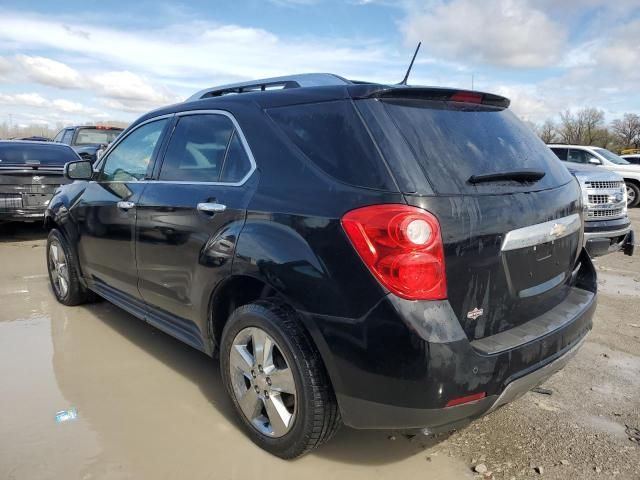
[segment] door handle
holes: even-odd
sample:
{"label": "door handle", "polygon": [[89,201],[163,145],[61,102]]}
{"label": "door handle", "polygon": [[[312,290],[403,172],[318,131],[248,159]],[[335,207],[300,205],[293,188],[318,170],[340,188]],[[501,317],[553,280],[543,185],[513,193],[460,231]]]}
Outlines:
{"label": "door handle", "polygon": [[206,202],[197,204],[197,209],[202,212],[213,214],[222,212],[226,210],[226,205],[221,204],[217,203],[210,203]]}
{"label": "door handle", "polygon": [[130,209],[134,208],[136,205],[135,203],[127,201],[121,201],[117,202],[117,207],[122,210],[127,211]]}

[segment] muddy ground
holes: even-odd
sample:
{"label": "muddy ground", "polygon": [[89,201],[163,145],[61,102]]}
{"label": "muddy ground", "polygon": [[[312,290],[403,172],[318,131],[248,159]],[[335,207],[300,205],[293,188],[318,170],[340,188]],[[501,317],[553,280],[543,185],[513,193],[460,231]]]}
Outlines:
{"label": "muddy ground", "polygon": [[[260,451],[240,432],[213,361],[105,302],[74,308],[59,306],[50,291],[44,261],[44,235],[37,225],[12,225],[0,226],[0,479],[137,479],[148,478],[231,479],[340,478],[451,479],[480,477],[472,468],[482,463],[488,471],[482,478],[535,478],[568,479],[599,478],[640,479],[640,443],[630,440],[640,430],[640,255],[632,259],[616,254],[597,260],[601,293],[594,328],[583,348],[567,367],[544,385],[552,395],[531,392],[512,404],[450,436],[408,438],[400,433],[342,429],[331,443],[295,462],[284,462]],[[55,418],[57,412],[76,408],[77,418],[57,423]],[[640,232],[640,208],[632,212],[636,231]]]}

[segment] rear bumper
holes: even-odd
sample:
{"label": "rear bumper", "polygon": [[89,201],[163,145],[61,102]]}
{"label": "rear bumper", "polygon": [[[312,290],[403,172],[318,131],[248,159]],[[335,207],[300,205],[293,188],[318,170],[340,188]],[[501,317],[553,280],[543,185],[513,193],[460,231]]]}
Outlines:
{"label": "rear bumper", "polygon": [[627,254],[629,250],[624,248],[626,242],[630,236],[631,228],[629,217],[625,216],[620,218],[601,220],[590,220],[585,222],[584,229],[584,234],[585,246],[588,252],[591,257],[597,257],[618,251],[623,248]]}
{"label": "rear bumper", "polygon": [[536,369],[529,373],[510,382],[499,395],[491,395],[482,399],[457,406],[434,409],[424,409],[406,408],[338,395],[339,404],[350,413],[345,420],[351,426],[357,428],[404,429],[422,429],[427,433],[435,434],[453,430],[463,427],[475,419],[482,417],[515,400],[537,386],[541,384],[564,367],[574,357],[584,340],[586,334],[573,344],[567,347],[549,360],[543,366],[536,365]]}
{"label": "rear bumper", "polygon": [[[587,254],[583,251],[574,286],[567,299],[551,311],[515,329],[477,341],[469,342],[447,302],[410,302],[388,296],[362,319],[339,319],[324,317],[307,318],[308,325],[327,367],[332,380],[344,422],[351,427],[365,429],[426,429],[433,433],[455,429],[510,402],[545,380],[564,366],[576,352],[592,326],[592,319],[597,303],[595,270]],[[448,401],[477,393],[487,394],[485,398],[456,406],[446,407]]]}

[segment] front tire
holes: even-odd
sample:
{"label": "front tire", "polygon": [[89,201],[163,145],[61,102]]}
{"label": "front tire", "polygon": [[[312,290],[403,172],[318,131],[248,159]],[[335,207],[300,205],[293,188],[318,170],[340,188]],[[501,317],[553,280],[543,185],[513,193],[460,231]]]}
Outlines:
{"label": "front tire", "polygon": [[77,305],[91,301],[95,299],[95,294],[83,287],[79,280],[79,275],[76,267],[75,254],[62,234],[56,229],[52,229],[49,233],[47,240],[46,254],[48,273],[52,289],[57,300],[64,305],[71,306]]}
{"label": "front tire", "polygon": [[254,443],[272,454],[285,459],[295,458],[304,454],[330,439],[341,424],[337,403],[326,371],[319,355],[309,335],[303,328],[293,309],[275,299],[270,299],[239,307],[231,315],[222,333],[220,361],[223,381],[246,431]]}
{"label": "front tire", "polygon": [[636,207],[640,202],[640,188],[637,184],[630,182],[626,182],[627,194],[628,201],[627,202],[627,207],[632,208]]}

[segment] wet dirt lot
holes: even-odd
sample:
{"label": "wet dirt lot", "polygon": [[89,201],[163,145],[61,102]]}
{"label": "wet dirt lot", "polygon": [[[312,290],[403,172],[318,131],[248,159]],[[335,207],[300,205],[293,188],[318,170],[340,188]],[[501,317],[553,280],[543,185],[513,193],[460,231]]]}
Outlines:
{"label": "wet dirt lot", "polygon": [[[544,385],[551,395],[530,392],[516,402],[450,436],[408,438],[399,433],[342,429],[331,443],[301,459],[288,463],[265,454],[242,435],[224,392],[215,362],[106,302],[71,308],[57,304],[49,288],[44,261],[45,234],[35,225],[26,225],[0,225],[0,479],[114,479],[167,478],[211,479],[362,478],[372,479],[393,478],[454,479],[479,477],[471,469],[478,464],[486,465],[486,478],[611,478],[640,479],[640,443],[631,440],[640,430],[640,255],[631,259],[616,253],[597,261],[601,293],[594,328],[583,348],[568,366]],[[78,418],[56,423],[56,412],[76,408]],[[640,232],[640,208],[632,212],[636,231]]]}

